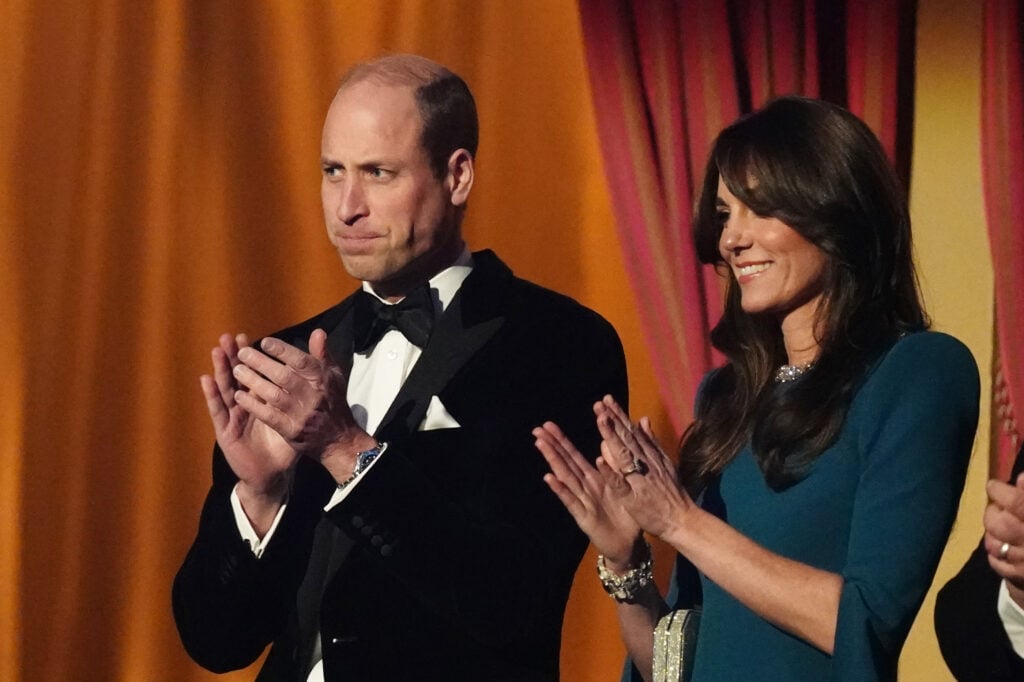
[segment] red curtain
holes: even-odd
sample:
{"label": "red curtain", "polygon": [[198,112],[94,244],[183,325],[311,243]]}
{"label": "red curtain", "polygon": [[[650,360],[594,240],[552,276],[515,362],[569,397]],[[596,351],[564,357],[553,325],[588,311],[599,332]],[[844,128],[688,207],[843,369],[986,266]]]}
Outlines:
{"label": "red curtain", "polygon": [[1024,398],[1024,302],[1020,294],[1024,289],[1024,201],[1024,74],[1024,2],[1020,0],[985,0],[981,137],[984,193],[995,283],[995,314],[997,354],[994,362],[993,401],[994,421],[993,456],[993,474],[1002,478],[1008,475],[1021,438],[1021,427],[1014,413]]}
{"label": "red curtain", "polygon": [[581,0],[579,5],[602,150],[621,241],[661,394],[678,434],[690,420],[693,395],[703,374],[716,362],[707,334],[721,310],[721,281],[711,268],[700,267],[690,240],[691,212],[712,139],[722,127],[774,96],[793,93],[824,98],[848,106],[878,133],[905,181],[909,174],[913,78],[914,2],[838,2],[798,0]]}

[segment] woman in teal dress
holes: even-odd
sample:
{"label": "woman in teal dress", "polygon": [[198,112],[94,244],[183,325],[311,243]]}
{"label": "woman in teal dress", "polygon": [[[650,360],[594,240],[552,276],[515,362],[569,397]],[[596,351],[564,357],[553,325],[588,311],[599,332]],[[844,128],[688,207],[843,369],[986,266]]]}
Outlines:
{"label": "woman in teal dress", "polygon": [[[894,680],[899,653],[932,579],[956,513],[977,423],[980,379],[971,354],[956,338],[928,330],[913,264],[910,224],[904,193],[875,136],[860,120],[841,108],[817,100],[783,97],[723,130],[714,144],[696,211],[694,237],[701,261],[715,265],[729,279],[723,316],[710,337],[728,362],[705,377],[696,399],[695,418],[682,440],[676,464],[656,442],[647,417],[634,424],[610,397],[594,406],[603,441],[595,469],[551,422],[536,430],[537,445],[553,469],[547,482],[599,550],[601,579],[616,601],[621,631],[636,674],[653,679],[655,626],[670,610],[703,606],[692,670],[692,680]],[[678,552],[668,601],[652,581],[645,533],[669,544]]]}

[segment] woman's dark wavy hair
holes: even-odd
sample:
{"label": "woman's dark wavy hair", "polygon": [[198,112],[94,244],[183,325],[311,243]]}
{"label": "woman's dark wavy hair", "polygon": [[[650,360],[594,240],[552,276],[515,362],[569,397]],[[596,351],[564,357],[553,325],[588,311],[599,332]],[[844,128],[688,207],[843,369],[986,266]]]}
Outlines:
{"label": "woman's dark wavy hair", "polygon": [[836,105],[799,97],[781,97],[723,129],[713,145],[695,215],[694,238],[699,260],[726,270],[718,245],[722,227],[716,205],[719,177],[731,193],[758,215],[778,218],[828,255],[823,301],[815,323],[820,352],[814,366],[797,381],[776,385],[773,374],[787,359],[778,321],[771,315],[751,315],[742,310],[738,285],[730,270],[724,315],[711,334],[712,344],[727,356],[729,363],[706,378],[696,410],[696,420],[682,437],[679,479],[694,491],[724,469],[748,441],[770,487],[780,490],[802,479],[817,456],[836,441],[853,395],[876,356],[906,333],[927,328],[930,323],[923,309],[912,257],[911,229],[905,193],[875,135],[860,119]]}

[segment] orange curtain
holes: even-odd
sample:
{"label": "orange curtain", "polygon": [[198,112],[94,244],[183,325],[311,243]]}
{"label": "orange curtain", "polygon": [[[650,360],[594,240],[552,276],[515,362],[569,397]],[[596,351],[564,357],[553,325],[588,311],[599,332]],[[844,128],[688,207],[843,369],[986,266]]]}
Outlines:
{"label": "orange curtain", "polygon": [[[209,479],[211,433],[196,379],[207,368],[210,347],[223,330],[263,334],[327,308],[353,287],[324,236],[319,204],[319,129],[337,79],[347,65],[386,51],[415,51],[446,63],[465,76],[479,98],[483,139],[466,234],[473,248],[493,247],[522,275],[567,293],[602,312],[622,333],[630,363],[633,403],[641,413],[661,414],[629,291],[601,168],[575,4],[572,0],[481,3],[474,0],[393,0],[387,3],[136,0],[4,0],[0,13],[0,456],[0,679],[11,682],[31,680],[211,680],[181,650],[170,614],[170,582],[191,540]],[[563,658],[565,679],[601,679],[622,660],[611,607],[594,579],[590,556],[569,609]],[[216,679],[251,680],[250,671]]]}
{"label": "orange curtain", "polygon": [[1024,398],[1024,271],[1020,263],[1024,250],[1024,100],[1024,3],[1019,0],[986,0],[984,11],[982,99],[982,168],[987,221],[995,281],[996,347],[993,407],[994,414],[993,475],[1003,479],[1009,476],[1021,439],[1020,407]]}
{"label": "orange curtain", "polygon": [[716,362],[706,334],[721,313],[720,281],[711,268],[699,265],[690,238],[691,212],[713,138],[720,129],[774,96],[793,93],[825,98],[848,107],[873,127],[906,179],[909,175],[913,85],[914,3],[907,0],[892,3],[767,0],[580,0],[579,4],[605,166],[627,262],[662,397],[678,434],[690,422],[693,396],[703,374]]}

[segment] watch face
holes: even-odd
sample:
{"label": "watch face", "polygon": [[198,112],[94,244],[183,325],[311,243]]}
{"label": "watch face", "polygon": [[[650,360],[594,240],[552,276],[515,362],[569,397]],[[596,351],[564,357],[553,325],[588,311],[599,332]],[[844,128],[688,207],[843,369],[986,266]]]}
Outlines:
{"label": "watch face", "polygon": [[357,456],[357,469],[363,469],[372,462],[379,452],[379,448],[375,448],[360,452]]}
{"label": "watch face", "polygon": [[366,469],[381,452],[385,449],[386,445],[377,445],[379,446],[358,453],[355,471],[357,473]]}

